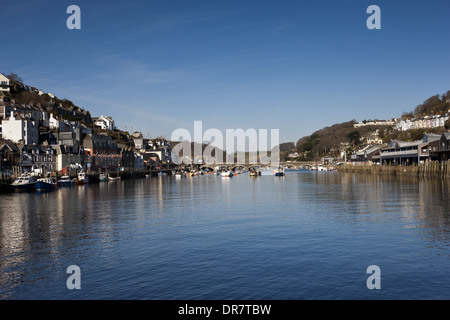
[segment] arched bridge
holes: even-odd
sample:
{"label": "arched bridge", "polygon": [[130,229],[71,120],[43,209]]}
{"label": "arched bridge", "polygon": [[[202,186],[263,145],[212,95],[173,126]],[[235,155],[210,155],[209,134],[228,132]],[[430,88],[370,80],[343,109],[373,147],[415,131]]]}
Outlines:
{"label": "arched bridge", "polygon": [[307,169],[311,169],[313,167],[317,167],[318,163],[310,161],[291,161],[289,162],[281,162],[278,164],[274,163],[270,165],[258,164],[225,164],[227,163],[219,164],[205,164],[200,166],[200,168],[209,168],[214,170],[218,167],[221,169],[248,169],[252,167],[257,168],[267,168],[276,166],[280,165],[282,167],[286,169],[294,169],[298,170],[303,168]]}

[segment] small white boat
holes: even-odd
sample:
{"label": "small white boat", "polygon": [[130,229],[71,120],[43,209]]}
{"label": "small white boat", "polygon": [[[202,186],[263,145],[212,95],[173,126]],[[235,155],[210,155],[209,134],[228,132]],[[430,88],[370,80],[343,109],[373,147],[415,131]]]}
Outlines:
{"label": "small white boat", "polygon": [[102,173],[100,174],[99,175],[99,181],[102,182],[107,182],[109,180],[107,175]]}
{"label": "small white boat", "polygon": [[319,165],[317,169],[317,171],[328,171],[327,167]]}
{"label": "small white boat", "polygon": [[119,181],[121,179],[120,176],[116,176],[118,177],[109,177],[109,181]]}
{"label": "small white boat", "polygon": [[183,173],[179,172],[177,172],[176,174],[175,172],[175,177],[178,179],[184,178],[185,177]]}
{"label": "small white boat", "polygon": [[233,173],[230,171],[223,171],[221,174],[222,177],[233,177]]}

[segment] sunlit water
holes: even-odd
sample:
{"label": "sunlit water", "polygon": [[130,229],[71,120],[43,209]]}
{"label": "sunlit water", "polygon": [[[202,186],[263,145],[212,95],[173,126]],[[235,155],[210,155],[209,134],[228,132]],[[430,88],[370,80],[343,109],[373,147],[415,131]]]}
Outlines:
{"label": "sunlit water", "polygon": [[[19,193],[0,196],[0,299],[281,299],[450,299],[450,205],[448,185],[440,180],[421,180],[383,176],[356,175],[333,172],[288,172],[285,177],[262,176],[253,178],[244,173],[230,179],[211,175],[180,179],[165,177],[102,183],[60,189],[50,193]],[[69,290],[66,285],[67,269],[72,264],[81,268],[81,290]],[[379,265],[381,289],[368,290],[366,282],[371,275],[365,272],[370,265]]]}

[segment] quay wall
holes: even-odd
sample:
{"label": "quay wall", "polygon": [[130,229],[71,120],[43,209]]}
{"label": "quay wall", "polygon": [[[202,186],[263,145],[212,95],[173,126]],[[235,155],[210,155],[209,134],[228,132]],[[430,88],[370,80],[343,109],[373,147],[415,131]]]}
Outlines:
{"label": "quay wall", "polygon": [[336,171],[343,172],[369,174],[380,174],[404,176],[410,176],[436,178],[450,178],[450,161],[445,161],[441,162],[435,161],[427,161],[419,165],[411,165],[407,166],[403,165],[383,165],[367,164],[358,165],[346,164],[338,167]]}

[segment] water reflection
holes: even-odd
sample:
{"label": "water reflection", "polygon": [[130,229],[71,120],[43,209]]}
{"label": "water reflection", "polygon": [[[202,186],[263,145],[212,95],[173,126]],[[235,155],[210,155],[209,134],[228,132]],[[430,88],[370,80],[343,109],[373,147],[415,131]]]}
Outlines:
{"label": "water reflection", "polygon": [[[250,258],[247,247],[267,253],[267,248],[276,247],[278,251],[290,248],[296,243],[302,248],[312,245],[321,245],[317,251],[331,252],[340,241],[341,248],[357,251],[360,244],[346,241],[356,233],[359,241],[365,241],[361,234],[365,232],[371,235],[370,241],[381,247],[388,255],[396,252],[387,242],[395,243],[410,251],[432,248],[427,253],[434,264],[448,269],[450,239],[448,182],[438,179],[418,179],[414,177],[379,175],[361,175],[331,172],[288,173],[283,177],[264,176],[253,178],[246,175],[239,175],[230,179],[211,175],[178,179],[169,176],[138,180],[128,180],[64,188],[48,193],[23,193],[0,196],[0,298],[58,297],[58,289],[45,293],[42,288],[59,286],[65,279],[64,268],[72,264],[115,266],[113,276],[125,277],[139,265],[147,269],[151,260],[152,271],[159,274],[172,265],[179,267],[180,262],[173,259],[191,249],[194,267],[199,261],[205,263],[218,252],[216,246],[223,245],[222,250],[230,250],[229,245],[240,238],[243,252]],[[302,256],[287,254],[294,263],[303,263]],[[108,274],[96,271],[99,278],[108,279]],[[319,241],[318,235],[337,243]],[[195,267],[185,273],[195,273]]]}

